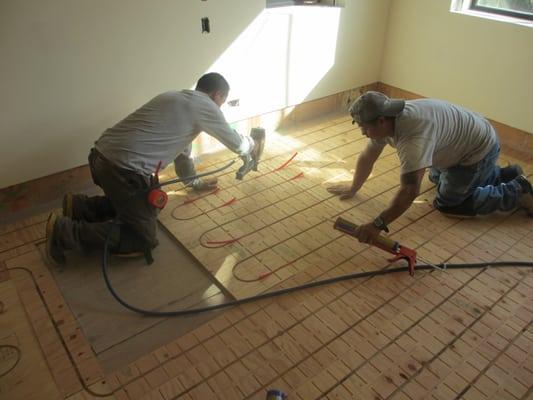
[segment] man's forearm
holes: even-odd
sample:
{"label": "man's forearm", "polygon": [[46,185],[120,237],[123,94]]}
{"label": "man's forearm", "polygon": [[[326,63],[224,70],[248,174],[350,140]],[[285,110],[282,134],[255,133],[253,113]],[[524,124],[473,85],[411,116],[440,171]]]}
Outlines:
{"label": "man's forearm", "polygon": [[368,158],[361,154],[357,161],[351,188],[353,192],[357,192],[362,186],[366,181],[371,172],[373,167],[373,163]]}
{"label": "man's forearm", "polygon": [[380,214],[380,216],[383,220],[387,226],[399,217],[407,210],[418,195],[418,191],[416,187],[407,186],[403,186],[395,195],[389,207]]}

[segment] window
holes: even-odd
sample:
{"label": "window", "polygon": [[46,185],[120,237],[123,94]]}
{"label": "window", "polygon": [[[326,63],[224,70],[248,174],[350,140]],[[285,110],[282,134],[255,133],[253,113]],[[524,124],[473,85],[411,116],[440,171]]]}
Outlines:
{"label": "window", "polygon": [[503,15],[518,18],[533,20],[533,0],[471,0],[470,9],[485,12]]}
{"label": "window", "polygon": [[503,21],[516,23],[529,26],[533,26],[533,0],[452,0],[452,4],[451,11]]}
{"label": "window", "polygon": [[289,6],[312,6],[341,7],[345,7],[344,0],[266,0],[266,7],[271,8]]}

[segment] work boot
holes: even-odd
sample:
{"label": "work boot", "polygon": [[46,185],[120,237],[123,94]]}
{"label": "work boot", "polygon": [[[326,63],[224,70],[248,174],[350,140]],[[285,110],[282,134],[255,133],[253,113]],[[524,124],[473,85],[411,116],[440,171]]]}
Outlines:
{"label": "work boot", "polygon": [[46,225],[46,255],[49,262],[55,266],[59,266],[66,263],[66,259],[63,250],[59,242],[57,224],[59,217],[58,213],[54,211],[49,216]]}
{"label": "work boot", "polygon": [[518,201],[519,207],[524,209],[529,217],[533,217],[533,187],[530,181],[523,174],[514,179],[518,182],[522,190],[522,193]]}
{"label": "work boot", "polygon": [[507,183],[513,180],[524,173],[520,165],[516,164],[512,164],[514,165],[509,165],[505,167],[500,168],[500,178],[501,182],[506,183]]}

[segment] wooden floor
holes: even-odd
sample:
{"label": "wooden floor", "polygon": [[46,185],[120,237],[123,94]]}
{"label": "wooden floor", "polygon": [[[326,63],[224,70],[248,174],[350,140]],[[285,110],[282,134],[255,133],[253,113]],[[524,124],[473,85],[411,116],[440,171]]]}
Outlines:
{"label": "wooden floor", "polygon": [[[0,227],[0,395],[10,399],[45,398],[85,399],[107,394],[117,399],[264,399],[266,390],[274,387],[287,393],[290,399],[533,399],[533,273],[523,268],[418,271],[414,276],[395,274],[333,284],[229,309],[195,330],[176,338],[119,370],[105,373],[37,248],[42,240],[45,214]],[[250,174],[237,185],[230,173],[220,179],[221,190],[195,201],[177,188],[160,220],[236,298],[354,272],[388,268],[387,253],[362,245],[332,229],[332,219],[339,215],[358,223],[368,221],[386,205],[398,186],[398,160],[391,148],[381,157],[370,180],[353,200],[342,202],[326,193],[325,182],[347,179],[365,140],[345,117],[327,119],[297,127],[271,140],[259,172]],[[533,261],[533,221],[521,211],[482,219],[449,219],[430,207],[435,188],[426,180],[421,195],[405,215],[392,224],[391,236],[431,262],[489,262],[499,260]],[[206,163],[217,166],[231,156],[223,153],[209,157]],[[515,161],[508,153],[501,162]],[[533,164],[522,164],[530,174]]]}

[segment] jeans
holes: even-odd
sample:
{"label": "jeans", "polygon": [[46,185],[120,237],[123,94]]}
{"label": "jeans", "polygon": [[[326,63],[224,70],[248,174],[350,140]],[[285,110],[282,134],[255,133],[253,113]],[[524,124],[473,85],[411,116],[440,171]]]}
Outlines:
{"label": "jeans", "polygon": [[517,181],[502,182],[500,176],[500,168],[495,164],[500,152],[500,146],[497,142],[486,156],[476,164],[465,166],[455,166],[445,169],[430,168],[429,180],[437,185],[437,194],[434,204],[438,210],[446,213],[466,215],[482,215],[491,213],[495,211],[510,211],[517,207],[521,189]]}

